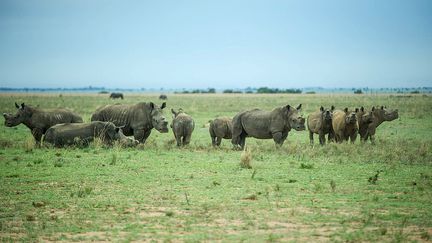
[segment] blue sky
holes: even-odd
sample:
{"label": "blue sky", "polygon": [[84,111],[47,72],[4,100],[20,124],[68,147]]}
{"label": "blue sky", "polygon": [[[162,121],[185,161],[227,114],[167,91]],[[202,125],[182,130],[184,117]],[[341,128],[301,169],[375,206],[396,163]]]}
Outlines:
{"label": "blue sky", "polygon": [[238,88],[267,86],[280,88],[325,87],[406,87],[432,86],[432,0],[367,0],[275,1],[271,0],[249,1],[186,1],[180,0],[162,1],[56,0],[0,0],[0,87],[67,87],[102,86],[110,88]]}

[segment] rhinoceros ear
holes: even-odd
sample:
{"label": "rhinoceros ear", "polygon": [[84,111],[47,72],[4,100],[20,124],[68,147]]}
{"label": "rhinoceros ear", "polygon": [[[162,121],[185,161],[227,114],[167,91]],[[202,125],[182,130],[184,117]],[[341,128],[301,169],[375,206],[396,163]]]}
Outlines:
{"label": "rhinoceros ear", "polygon": [[176,114],[176,113],[172,107],[171,111],[175,116]]}
{"label": "rhinoceros ear", "polygon": [[348,108],[345,108],[344,111],[346,114],[348,112]]}
{"label": "rhinoceros ear", "polygon": [[162,102],[161,109],[164,109],[166,106],[166,102],[164,102],[163,104]]}
{"label": "rhinoceros ear", "polygon": [[3,113],[4,118],[7,118],[7,114],[5,113]]}
{"label": "rhinoceros ear", "polygon": [[115,132],[118,133],[119,132],[121,128],[119,127],[115,127]]}
{"label": "rhinoceros ear", "polygon": [[150,102],[150,107],[153,111],[154,107],[154,103],[152,102]]}
{"label": "rhinoceros ear", "polygon": [[374,111],[375,109],[374,105],[371,110]]}
{"label": "rhinoceros ear", "polygon": [[290,105],[286,105],[286,109],[289,111],[291,107]]}
{"label": "rhinoceros ear", "polygon": [[21,107],[15,102],[15,107],[18,109]]}
{"label": "rhinoceros ear", "polygon": [[321,113],[322,112],[324,111],[324,107],[322,105],[320,108]]}
{"label": "rhinoceros ear", "polygon": [[23,102],[21,105],[22,110],[23,108],[24,110],[25,105]]}
{"label": "rhinoceros ear", "polygon": [[356,114],[359,110],[357,107],[355,110]]}
{"label": "rhinoceros ear", "polygon": [[335,108],[332,104],[331,109],[332,112]]}
{"label": "rhinoceros ear", "polygon": [[382,111],[384,108],[384,106],[381,106]]}
{"label": "rhinoceros ear", "polygon": [[298,104],[300,105],[295,109],[300,110],[301,110],[302,104]]}
{"label": "rhinoceros ear", "polygon": [[364,108],[363,106],[359,109],[363,112],[364,112]]}

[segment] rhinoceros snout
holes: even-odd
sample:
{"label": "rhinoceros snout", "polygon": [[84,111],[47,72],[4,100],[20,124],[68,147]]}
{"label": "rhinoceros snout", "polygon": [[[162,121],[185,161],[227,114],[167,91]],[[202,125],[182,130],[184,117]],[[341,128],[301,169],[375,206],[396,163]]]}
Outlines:
{"label": "rhinoceros snout", "polygon": [[296,129],[294,130],[301,131],[305,130],[305,126],[303,125],[298,125],[294,128]]}

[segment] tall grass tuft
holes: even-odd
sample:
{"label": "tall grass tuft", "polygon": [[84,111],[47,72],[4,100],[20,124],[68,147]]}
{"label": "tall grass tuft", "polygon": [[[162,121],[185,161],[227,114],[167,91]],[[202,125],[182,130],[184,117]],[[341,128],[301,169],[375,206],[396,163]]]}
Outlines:
{"label": "tall grass tuft", "polygon": [[33,138],[34,137],[27,137],[25,141],[24,142],[24,148],[25,152],[30,153],[28,152],[32,152],[35,147],[35,142]]}
{"label": "tall grass tuft", "polygon": [[247,147],[245,147],[245,148],[241,154],[240,161],[240,167],[242,168],[251,169],[252,167],[251,163],[252,159],[252,154],[249,148]]}

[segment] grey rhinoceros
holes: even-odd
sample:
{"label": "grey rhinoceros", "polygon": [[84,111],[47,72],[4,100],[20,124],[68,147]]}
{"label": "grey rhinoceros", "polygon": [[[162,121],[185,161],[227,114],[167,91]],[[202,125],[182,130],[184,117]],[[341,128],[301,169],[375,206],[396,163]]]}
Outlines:
{"label": "grey rhinoceros", "polygon": [[177,112],[172,109],[171,110],[173,114],[173,120],[171,125],[175,138],[177,142],[177,146],[184,146],[189,144],[191,139],[191,136],[195,126],[195,123],[191,116],[187,114],[181,109],[180,108]]}
{"label": "grey rhinoceros", "polygon": [[15,115],[3,113],[5,120],[5,126],[9,127],[13,127],[18,125],[22,123],[30,129],[32,134],[35,139],[37,144],[39,144],[41,140],[42,136],[51,126],[62,123],[82,123],[83,119],[78,115],[71,111],[66,109],[42,109],[30,106],[23,103],[19,106],[16,102],[15,104],[16,108],[18,109]]}
{"label": "grey rhinoceros", "polygon": [[89,123],[70,123],[58,124],[53,126],[48,129],[43,139],[44,143],[49,143],[57,147],[62,147],[72,145],[87,145],[91,142],[96,138],[100,138],[103,143],[107,145],[112,145],[114,141],[119,141],[121,145],[126,146],[130,146],[137,145],[138,141],[127,137],[123,134],[121,128],[116,126],[111,122],[94,121]]}
{"label": "grey rhinoceros", "polygon": [[265,111],[256,109],[240,112],[232,119],[232,144],[236,147],[244,148],[246,137],[252,137],[260,139],[273,139],[278,146],[282,146],[287,137],[289,132],[292,128],[298,131],[305,130],[305,119],[298,113],[301,108],[301,104],[296,108],[292,107],[288,105],[276,108],[271,111]]}
{"label": "grey rhinoceros", "polygon": [[122,105],[124,104],[107,105],[100,108],[92,114],[91,121],[108,121],[112,122],[117,126],[122,127],[123,133],[127,136],[132,136],[141,143],[144,143],[151,133],[151,130],[154,128],[162,133],[168,133],[168,123],[165,118],[162,111],[166,106],[165,101],[160,107],[152,102],[147,103],[145,102],[141,102],[134,105]]}
{"label": "grey rhinoceros", "polygon": [[222,138],[227,139],[232,139],[232,118],[228,117],[218,117],[210,121],[209,131],[213,146],[220,146],[222,139]]}

